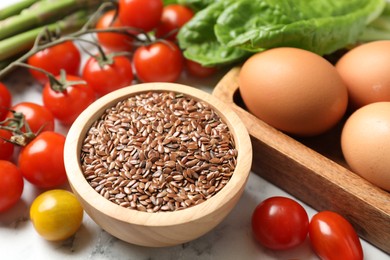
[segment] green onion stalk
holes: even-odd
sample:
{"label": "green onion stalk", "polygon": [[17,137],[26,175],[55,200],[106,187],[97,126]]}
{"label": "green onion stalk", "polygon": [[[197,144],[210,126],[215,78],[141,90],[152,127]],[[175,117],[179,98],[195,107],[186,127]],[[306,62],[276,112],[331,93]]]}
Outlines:
{"label": "green onion stalk", "polygon": [[73,32],[78,30],[84,25],[88,18],[88,14],[84,11],[79,11],[75,13],[68,16],[61,20],[48,25],[43,26],[29,30],[19,34],[0,41],[0,61],[8,62],[7,60],[21,53],[26,51],[32,47],[35,41],[35,40],[42,31],[47,29],[52,32],[61,32],[61,34],[65,34]]}
{"label": "green onion stalk", "polygon": [[36,0],[26,0],[18,2],[17,2],[0,10],[0,20],[3,20],[10,17],[18,14],[23,10],[29,7],[38,1]]}
{"label": "green onion stalk", "polygon": [[14,15],[0,21],[0,40],[4,39],[22,32],[59,20],[66,16],[79,10],[86,10],[97,6],[103,2],[99,0],[38,0],[27,8],[22,10],[19,14]]}

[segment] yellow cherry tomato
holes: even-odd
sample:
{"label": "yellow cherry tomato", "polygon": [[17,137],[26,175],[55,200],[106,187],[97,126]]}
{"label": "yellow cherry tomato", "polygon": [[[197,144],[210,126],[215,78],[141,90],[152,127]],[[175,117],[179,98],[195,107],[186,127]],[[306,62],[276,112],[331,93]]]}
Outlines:
{"label": "yellow cherry tomato", "polygon": [[36,231],[45,239],[51,241],[58,241],[66,239],[73,235],[78,230],[81,225],[83,217],[83,208],[73,193],[65,190],[56,189],[47,191],[39,195],[33,202],[30,209],[30,217]]}

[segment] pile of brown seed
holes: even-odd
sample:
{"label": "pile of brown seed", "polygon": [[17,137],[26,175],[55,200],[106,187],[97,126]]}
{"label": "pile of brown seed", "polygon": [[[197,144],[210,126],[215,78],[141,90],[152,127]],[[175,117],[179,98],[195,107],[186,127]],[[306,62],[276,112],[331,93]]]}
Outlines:
{"label": "pile of brown seed", "polygon": [[151,212],[180,210],[201,203],[214,195],[226,185],[232,175],[236,165],[237,153],[233,138],[227,126],[216,113],[207,103],[199,101],[185,95],[171,92],[150,92],[133,96],[108,109],[104,113],[90,128],[82,145],[81,163],[85,178],[95,190],[107,199],[124,207]]}

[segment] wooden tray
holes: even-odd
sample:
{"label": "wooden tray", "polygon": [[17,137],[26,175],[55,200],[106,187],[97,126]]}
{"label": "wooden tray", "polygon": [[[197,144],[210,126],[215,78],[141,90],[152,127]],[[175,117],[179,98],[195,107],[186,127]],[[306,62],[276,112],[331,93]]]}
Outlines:
{"label": "wooden tray", "polygon": [[338,212],[348,219],[361,237],[386,252],[390,254],[390,193],[378,188],[349,170],[342,156],[339,139],[342,123],[328,133],[316,138],[309,138],[297,140],[275,129],[246,111],[239,94],[237,79],[240,68],[236,67],[228,72],[215,87],[213,94],[233,108],[245,124],[250,134],[253,148],[253,158],[252,171],[319,211],[328,210]]}

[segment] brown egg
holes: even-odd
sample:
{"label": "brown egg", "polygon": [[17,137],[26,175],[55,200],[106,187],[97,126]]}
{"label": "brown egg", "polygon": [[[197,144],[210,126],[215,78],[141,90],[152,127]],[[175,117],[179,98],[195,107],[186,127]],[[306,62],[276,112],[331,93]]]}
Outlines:
{"label": "brown egg", "polygon": [[346,87],[332,64],[320,56],[311,52],[297,48],[281,47],[258,53],[249,58],[243,65],[239,75],[239,90],[245,104],[250,112],[265,122],[278,129],[295,135],[306,136],[318,135],[332,128],[342,117],[346,110],[348,97]]}
{"label": "brown egg", "polygon": [[390,40],[384,40],[367,43],[354,48],[341,57],[337,63],[336,68],[343,80],[347,86],[349,94],[349,101],[351,109],[353,110],[373,102],[386,101],[390,101]]}
{"label": "brown egg", "polygon": [[353,171],[379,187],[384,189],[390,192],[390,106],[390,102],[376,102],[362,107],[354,112],[347,120],[342,130],[341,141],[342,151],[346,161]]}

